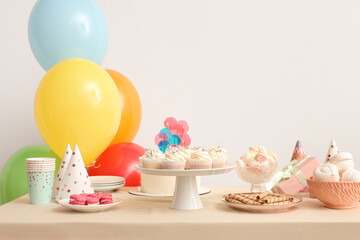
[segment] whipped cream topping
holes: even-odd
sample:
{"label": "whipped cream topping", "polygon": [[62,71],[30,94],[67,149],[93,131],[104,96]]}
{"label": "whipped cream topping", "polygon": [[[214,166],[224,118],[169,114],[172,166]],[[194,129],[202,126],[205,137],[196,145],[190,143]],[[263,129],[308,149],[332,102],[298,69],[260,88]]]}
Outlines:
{"label": "whipped cream topping", "polygon": [[180,148],[179,147],[178,152],[183,155],[185,159],[189,159],[191,156],[192,150],[188,148]]}
{"label": "whipped cream topping", "polygon": [[210,155],[207,151],[195,151],[191,153],[191,159],[202,160],[207,161],[205,160],[210,160],[212,159]]}
{"label": "whipped cream topping", "polygon": [[165,156],[164,155],[160,150],[156,149],[154,150],[150,148],[147,148],[143,156],[139,158],[141,159],[139,160],[146,159],[164,159]]}
{"label": "whipped cream topping", "polygon": [[228,154],[228,151],[226,149],[222,148],[220,146],[218,147],[211,147],[209,151],[209,155],[213,158],[227,158]]}
{"label": "whipped cream topping", "polygon": [[180,150],[181,149],[175,148],[171,149],[173,150],[166,152],[165,150],[165,159],[169,161],[186,161],[186,159],[184,155]]}
{"label": "whipped cream topping", "polygon": [[195,147],[191,149],[192,152],[205,151],[205,149],[201,147]]}

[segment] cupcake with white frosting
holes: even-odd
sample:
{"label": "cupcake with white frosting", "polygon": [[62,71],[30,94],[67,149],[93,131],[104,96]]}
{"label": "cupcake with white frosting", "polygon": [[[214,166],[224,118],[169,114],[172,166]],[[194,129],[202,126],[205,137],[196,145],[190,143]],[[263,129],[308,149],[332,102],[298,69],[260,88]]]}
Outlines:
{"label": "cupcake with white frosting", "polygon": [[209,154],[212,159],[212,168],[222,168],[226,166],[228,162],[228,153],[226,149],[219,147],[211,147],[209,151]]}
{"label": "cupcake with white frosting", "polygon": [[163,153],[160,150],[156,149],[155,150],[148,148],[145,152],[143,156],[139,158],[140,162],[143,167],[143,168],[162,169],[162,162],[165,157]]}
{"label": "cupcake with white frosting", "polygon": [[208,169],[212,168],[212,159],[208,152],[204,150],[196,150],[198,151],[194,151],[191,153],[191,157],[189,160],[189,168],[192,169]]}
{"label": "cupcake with white frosting", "polygon": [[193,152],[190,148],[186,147],[182,147],[180,148],[179,149],[179,153],[183,155],[186,160],[186,163],[185,168],[188,169],[189,167],[189,160],[191,157],[191,153]]}
{"label": "cupcake with white frosting", "polygon": [[179,149],[175,148],[174,148],[166,152],[165,153],[165,157],[162,161],[162,168],[165,169],[170,169],[183,170],[185,169],[186,159]]}

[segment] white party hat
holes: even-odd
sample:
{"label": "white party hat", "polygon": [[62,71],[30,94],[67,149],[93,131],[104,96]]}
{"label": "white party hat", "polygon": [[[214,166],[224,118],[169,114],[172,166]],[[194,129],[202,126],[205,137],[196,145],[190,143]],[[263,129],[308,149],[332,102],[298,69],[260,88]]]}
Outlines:
{"label": "white party hat", "polygon": [[56,198],[56,202],[62,199],[70,198],[70,195],[75,194],[88,193],[90,194],[94,192],[92,185],[85,167],[81,154],[77,145],[75,145],[74,149],[63,179],[61,180],[61,184]]}
{"label": "white party hat", "polygon": [[54,183],[52,195],[52,198],[56,198],[57,195],[60,188],[61,182],[61,181],[63,178],[69,162],[72,155],[72,150],[69,144],[68,144],[63,157],[56,177]]}
{"label": "white party hat", "polygon": [[328,163],[330,158],[335,155],[335,154],[340,153],[340,152],[336,144],[334,139],[332,139],[330,144],[329,148],[325,161],[325,163]]}

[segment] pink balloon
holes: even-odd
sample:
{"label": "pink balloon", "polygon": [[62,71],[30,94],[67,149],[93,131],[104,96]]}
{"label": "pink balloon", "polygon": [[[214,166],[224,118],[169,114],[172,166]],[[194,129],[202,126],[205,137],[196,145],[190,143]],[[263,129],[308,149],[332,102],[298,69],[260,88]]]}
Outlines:
{"label": "pink balloon", "polygon": [[190,136],[186,133],[185,133],[181,135],[180,134],[181,139],[181,143],[180,146],[185,147],[189,146],[191,142]]}
{"label": "pink balloon", "polygon": [[184,127],[180,124],[176,123],[177,124],[172,125],[171,133],[174,134],[180,135],[185,133],[185,131]]}
{"label": "pink balloon", "polygon": [[164,124],[165,128],[169,129],[170,130],[171,130],[173,125],[176,124],[177,124],[177,120],[176,119],[172,117],[169,117],[165,119]]}
{"label": "pink balloon", "polygon": [[157,147],[161,141],[167,141],[168,139],[168,135],[165,133],[160,133],[156,135],[155,138],[155,143]]}
{"label": "pink balloon", "polygon": [[178,125],[179,123],[182,127],[183,125],[184,131],[185,133],[189,131],[189,127],[188,123],[184,120],[180,120],[179,122],[178,120]]}
{"label": "pink balloon", "polygon": [[171,144],[173,145],[170,145],[170,147],[179,148],[179,146],[175,144]]}

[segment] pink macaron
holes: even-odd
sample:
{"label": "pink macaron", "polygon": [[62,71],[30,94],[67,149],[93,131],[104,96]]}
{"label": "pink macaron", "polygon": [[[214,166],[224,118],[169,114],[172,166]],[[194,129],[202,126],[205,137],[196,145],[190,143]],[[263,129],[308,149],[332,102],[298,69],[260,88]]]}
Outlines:
{"label": "pink macaron", "polygon": [[112,194],[110,193],[105,193],[101,196],[100,200],[100,204],[109,204],[113,203]]}
{"label": "pink macaron", "polygon": [[89,195],[86,199],[86,204],[89,205],[97,205],[101,204],[99,202],[99,198],[95,197],[89,197]]}
{"label": "pink macaron", "polygon": [[86,198],[87,197],[76,194],[74,194],[70,196],[69,204],[74,205],[86,205]]}
{"label": "pink macaron", "polygon": [[102,192],[98,192],[96,193],[88,194],[89,197],[94,197],[100,199],[103,194]]}

